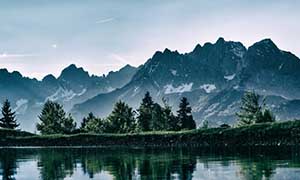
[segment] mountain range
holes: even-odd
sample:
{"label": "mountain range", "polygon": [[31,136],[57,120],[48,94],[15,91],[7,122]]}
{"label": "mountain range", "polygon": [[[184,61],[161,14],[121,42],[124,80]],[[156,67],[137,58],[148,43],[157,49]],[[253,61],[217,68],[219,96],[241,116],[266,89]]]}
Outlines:
{"label": "mountain range", "polygon": [[38,119],[38,115],[42,108],[44,103],[48,100],[56,101],[62,104],[66,111],[70,111],[75,104],[81,103],[101,93],[107,93],[123,86],[129,82],[137,70],[137,68],[128,65],[115,72],[111,71],[107,75],[99,76],[89,75],[89,73],[82,68],[78,68],[74,63],[63,70],[58,78],[56,78],[51,74],[44,77],[41,81],[24,77],[18,72],[9,72],[5,69],[0,69],[0,100],[3,101],[7,98],[12,103],[13,110],[17,112],[17,117],[22,129],[33,131],[35,128],[36,123]]}
{"label": "mountain range", "polygon": [[193,114],[199,126],[206,119],[212,127],[224,123],[233,124],[236,120],[235,114],[239,109],[241,98],[245,92],[254,90],[266,98],[269,107],[280,120],[300,118],[300,59],[291,53],[279,49],[271,39],[264,39],[247,48],[241,42],[226,41],[221,37],[214,43],[206,43],[202,46],[198,44],[190,53],[181,53],[167,49],[155,52],[153,56],[137,69],[128,65],[116,72],[111,72],[106,76],[91,76],[81,68],[71,65],[63,70],[60,76],[56,78],[52,75],[48,75],[41,81],[24,77],[18,72],[9,73],[5,68],[0,70],[0,99],[8,98],[14,105],[22,124],[24,129],[32,129],[37,121],[37,116],[45,100],[49,99],[62,103],[67,111],[71,112],[78,121],[90,112],[102,117],[107,116],[111,111],[114,103],[121,99],[134,108],[138,107],[144,94],[149,91],[155,101],[162,104],[162,98],[166,99],[176,112],[180,98],[184,96],[188,98],[192,106]]}

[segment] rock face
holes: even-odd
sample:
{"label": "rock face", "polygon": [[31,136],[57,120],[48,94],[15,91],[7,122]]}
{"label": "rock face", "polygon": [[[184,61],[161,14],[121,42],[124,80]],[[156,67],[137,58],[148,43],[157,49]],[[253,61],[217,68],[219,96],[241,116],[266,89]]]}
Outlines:
{"label": "rock face", "polygon": [[231,124],[235,122],[235,114],[239,109],[240,100],[246,90],[254,90],[267,97],[268,103],[280,119],[300,118],[300,114],[294,108],[300,106],[300,102],[296,99],[300,99],[300,60],[294,54],[280,50],[269,38],[256,43],[247,49],[239,42],[226,41],[221,37],[215,44],[207,43],[202,46],[198,44],[192,52],[183,54],[166,49],[162,52],[157,52],[143,65],[139,69],[128,84],[119,89],[106,93],[102,93],[82,103],[75,105],[72,111],[76,117],[81,118],[90,111],[102,117],[107,116],[110,112],[114,103],[119,100],[125,101],[135,108],[137,107],[146,91],[149,91],[155,100],[160,103],[162,98],[167,99],[175,112],[180,98],[186,96],[192,104],[194,115],[199,125],[204,120],[208,120],[211,125],[218,125],[224,123],[229,123]]}
{"label": "rock face", "polygon": [[239,110],[240,100],[245,91],[253,90],[267,97],[267,103],[276,115],[283,120],[300,118],[300,60],[292,53],[280,50],[270,39],[260,41],[247,48],[240,42],[226,41],[221,37],[214,43],[206,43],[202,46],[198,44],[192,52],[183,54],[166,49],[162,52],[158,51],[144,64],[137,69],[128,65],[116,72],[111,72],[106,76],[92,76],[82,68],[71,65],[64,69],[57,79],[51,74],[44,77],[42,81],[24,77],[18,72],[9,72],[5,69],[0,69],[0,100],[2,101],[7,98],[11,101],[14,109],[18,112],[17,116],[24,130],[33,130],[43,103],[48,99],[62,103],[67,111],[71,112],[79,122],[81,118],[91,112],[102,117],[106,116],[110,113],[115,102],[122,100],[135,108],[138,107],[144,94],[149,91],[155,101],[162,104],[162,98],[166,99],[176,112],[180,98],[186,95],[192,106],[195,119],[199,125],[206,119],[210,125],[219,125],[223,123],[234,124],[236,120],[235,113]]}
{"label": "rock face", "polygon": [[129,82],[137,69],[128,65],[115,72],[111,72],[106,76],[99,77],[94,75],[90,76],[83,68],[79,68],[72,64],[63,70],[60,76],[56,79],[52,74],[45,76],[41,81],[24,77],[18,72],[9,72],[5,69],[0,69],[0,100],[9,99],[14,110],[17,111],[17,119],[21,124],[21,128],[26,130],[33,131],[37,121],[37,117],[45,101],[49,99],[50,100],[56,101],[64,105],[64,108],[68,111],[72,108],[74,104],[81,103],[101,93],[106,93],[118,88],[120,88]]}

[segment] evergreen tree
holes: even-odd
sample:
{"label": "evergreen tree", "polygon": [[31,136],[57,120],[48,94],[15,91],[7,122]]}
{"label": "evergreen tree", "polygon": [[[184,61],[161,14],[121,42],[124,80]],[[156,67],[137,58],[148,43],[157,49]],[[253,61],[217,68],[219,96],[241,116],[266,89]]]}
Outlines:
{"label": "evergreen tree", "polygon": [[152,113],[154,104],[149,92],[146,92],[146,93],[138,110],[138,114],[139,113],[137,118],[138,122],[139,130],[142,131],[150,131],[152,126]]}
{"label": "evergreen tree", "polygon": [[84,128],[84,132],[93,133],[101,133],[105,132],[105,127],[106,129],[105,122],[100,118],[98,118],[94,116],[88,116],[88,120]]}
{"label": "evergreen tree", "polygon": [[3,128],[14,129],[18,127],[19,125],[16,121],[15,116],[15,112],[12,112],[10,104],[11,103],[7,100],[5,100],[2,107],[2,116],[3,116],[0,120],[0,127]]}
{"label": "evergreen tree", "polygon": [[87,130],[86,127],[89,121],[90,121],[96,118],[92,112],[90,112],[87,117],[84,117],[80,127],[80,131],[83,132],[89,132],[85,130]]}
{"label": "evergreen tree", "polygon": [[128,106],[125,102],[119,101],[114,106],[114,108],[111,114],[107,117],[108,127],[107,131],[111,133],[126,133],[135,131],[135,121],[134,112],[131,107]]}
{"label": "evergreen tree", "polygon": [[66,134],[70,134],[75,131],[76,127],[76,123],[71,115],[72,114],[68,114],[68,116],[67,117],[63,119],[62,124],[63,133]]}
{"label": "evergreen tree", "polygon": [[276,120],[276,119],[272,112],[268,109],[264,109],[261,113],[261,114],[260,118],[257,119],[255,123],[262,123],[271,122],[275,122]]}
{"label": "evergreen tree", "polygon": [[242,99],[240,110],[241,111],[237,113],[238,119],[238,125],[240,126],[254,124],[254,123],[262,121],[263,115],[262,110],[264,106],[265,99],[261,100],[263,101],[260,100],[261,98],[259,94],[257,94],[253,91],[254,92],[246,92]]}
{"label": "evergreen tree", "polygon": [[196,124],[194,120],[191,111],[192,113],[192,110],[186,97],[183,97],[179,105],[179,110],[176,112],[178,113],[177,116],[179,122],[179,126],[181,130],[184,129],[196,129]]}
{"label": "evergreen tree", "polygon": [[39,114],[39,118],[41,122],[37,124],[37,130],[41,132],[43,134],[48,134],[71,133],[71,131],[75,129],[76,125],[73,119],[70,114],[67,118],[62,105],[59,104],[48,100],[44,105],[44,106],[40,115]]}
{"label": "evergreen tree", "polygon": [[163,98],[162,100],[164,105],[163,112],[163,116],[165,124],[166,122],[165,130],[176,131],[180,130],[179,125],[178,118],[176,118],[172,112],[172,107],[168,105],[167,100]]}
{"label": "evergreen tree", "polygon": [[167,128],[167,120],[165,115],[164,117],[164,110],[159,104],[155,103],[153,107],[152,116],[152,125],[151,129],[155,131],[157,131],[166,130]]}

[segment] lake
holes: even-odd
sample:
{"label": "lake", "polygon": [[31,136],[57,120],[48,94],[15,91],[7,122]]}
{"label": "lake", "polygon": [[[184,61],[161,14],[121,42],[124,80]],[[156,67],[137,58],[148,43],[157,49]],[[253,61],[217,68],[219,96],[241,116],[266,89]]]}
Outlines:
{"label": "lake", "polygon": [[280,180],[289,179],[300,179],[300,159],[298,149],[290,148],[280,148],[263,149],[259,148],[245,149],[210,149],[188,148],[149,148],[145,149],[141,148],[96,148],[92,147],[86,148],[76,148],[0,148],[0,178],[7,180],[11,179],[24,180],[46,179],[44,180],[67,179],[83,180],[86,179],[115,179],[119,180],[136,179],[192,179],[201,180],[220,179],[224,180],[245,179],[276,179]]}

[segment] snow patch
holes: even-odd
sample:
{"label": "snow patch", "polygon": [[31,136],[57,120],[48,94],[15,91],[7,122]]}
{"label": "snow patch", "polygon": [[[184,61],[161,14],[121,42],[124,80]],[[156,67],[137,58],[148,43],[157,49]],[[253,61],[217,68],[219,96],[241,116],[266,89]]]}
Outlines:
{"label": "snow patch", "polygon": [[233,75],[228,75],[224,76],[224,80],[225,79],[228,81],[233,80],[235,78],[236,74],[231,74]]}
{"label": "snow patch", "polygon": [[177,87],[173,87],[173,86],[174,85],[170,84],[164,86],[165,92],[165,94],[180,93],[186,92],[190,92],[192,88],[193,84],[193,83],[185,83]]}
{"label": "snow patch", "polygon": [[172,69],[170,70],[172,74],[172,75],[176,76],[177,75],[177,71]]}
{"label": "snow patch", "polygon": [[201,85],[200,88],[205,90],[206,93],[210,93],[217,88],[216,87],[214,84],[203,84],[205,85]]}
{"label": "snow patch", "polygon": [[60,87],[55,93],[50,96],[46,98],[46,100],[55,101],[61,100],[65,101],[69,101],[73,99],[75,97],[77,97],[83,95],[87,90],[88,89],[83,89],[80,93],[76,93],[72,90],[67,90]]}

